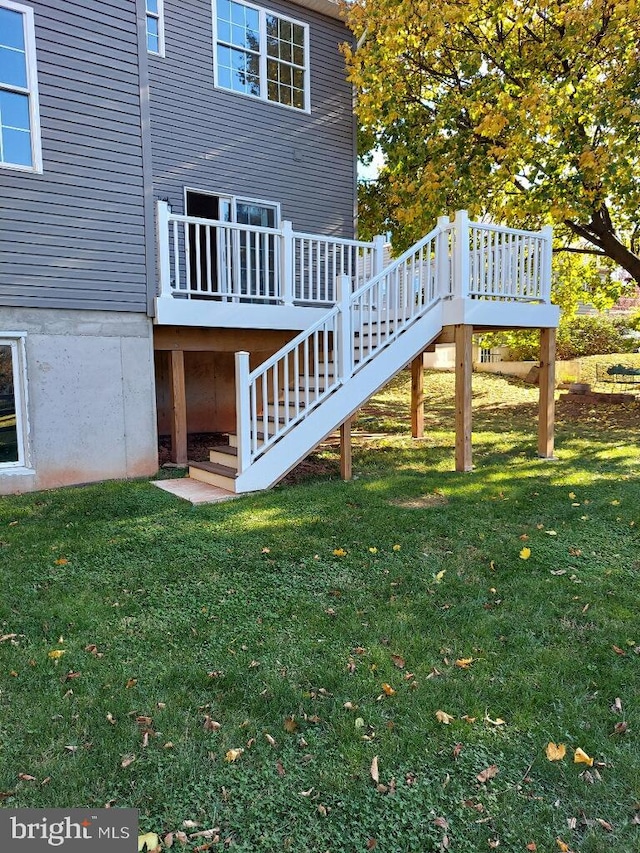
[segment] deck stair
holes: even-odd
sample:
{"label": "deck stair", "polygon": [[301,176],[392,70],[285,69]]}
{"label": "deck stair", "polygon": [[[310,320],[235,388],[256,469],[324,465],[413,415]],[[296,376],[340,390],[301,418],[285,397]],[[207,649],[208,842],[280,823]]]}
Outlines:
{"label": "deck stair", "polygon": [[212,448],[209,462],[189,463],[189,477],[238,493],[270,488],[361,407],[378,390],[437,339],[445,325],[516,326],[557,326],[557,309],[550,304],[551,257],[551,228],[536,233],[471,223],[463,210],[453,223],[443,216],[435,229],[362,285],[341,274],[335,280],[336,303],[317,321],[256,369],[250,370],[248,353],[236,353],[236,403],[237,435],[230,437],[230,446]]}

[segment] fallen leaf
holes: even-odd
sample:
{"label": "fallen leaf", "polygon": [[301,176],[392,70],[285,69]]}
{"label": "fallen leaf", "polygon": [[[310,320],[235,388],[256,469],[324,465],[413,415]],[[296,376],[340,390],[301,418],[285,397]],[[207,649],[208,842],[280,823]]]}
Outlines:
{"label": "fallen leaf", "polygon": [[612,824],[605,820],[601,818],[596,818],[596,822],[604,829],[609,832],[613,832],[614,828]]}
{"label": "fallen leaf", "polygon": [[69,560],[63,557],[62,557],[55,560],[55,565],[59,565],[60,566],[68,564]]}
{"label": "fallen leaf", "polygon": [[396,552],[400,550],[401,550],[401,545],[397,544],[395,544],[392,546],[392,550]]}
{"label": "fallen leaf", "polygon": [[531,554],[531,549],[528,547],[523,547],[519,553],[519,557],[524,560],[526,560],[530,558]]}
{"label": "fallen leaf", "polygon": [[78,749],[77,745],[67,745],[64,747],[65,751],[66,751],[72,754],[76,753]]}
{"label": "fallen leaf", "polygon": [[23,781],[37,781],[35,777],[29,774],[23,773],[19,773],[17,777]]}
{"label": "fallen leaf", "polygon": [[456,759],[458,758],[463,748],[463,744],[459,742],[455,744],[453,751],[453,758]]}
{"label": "fallen leaf", "polygon": [[379,775],[378,760],[377,756],[374,756],[371,763],[370,772],[371,777],[376,784],[380,783],[379,782]]}
{"label": "fallen leaf", "polygon": [[529,853],[535,853],[536,850],[537,852],[537,846],[535,842],[531,842],[526,845],[526,850],[531,852]]}
{"label": "fallen leaf", "polygon": [[293,716],[287,716],[284,721],[284,729],[289,733],[294,733],[298,730],[299,726],[298,724]]}
{"label": "fallen leaf", "polygon": [[387,683],[383,683],[382,685],[382,689],[385,695],[390,696],[392,696],[396,694],[396,690]]}
{"label": "fallen leaf", "polygon": [[165,847],[169,849],[173,846],[174,836],[172,832],[168,832],[163,839],[163,843]]}
{"label": "fallen leaf", "polygon": [[19,636],[15,633],[9,633],[11,634],[7,634],[0,636],[0,642],[4,642],[8,640],[12,640]]}
{"label": "fallen leaf", "polygon": [[342,548],[336,548],[338,549],[334,549],[333,554],[336,556],[341,557],[346,556],[347,552]]}
{"label": "fallen leaf", "polygon": [[378,550],[377,547],[371,547],[368,549],[370,554],[377,554]]}
{"label": "fallen leaf", "polygon": [[500,845],[500,839],[496,837],[496,838],[488,840],[488,844],[491,849],[495,849],[499,847]]}
{"label": "fallen leaf", "polygon": [[369,851],[374,850],[377,846],[377,840],[374,838],[369,838],[367,842],[367,848],[365,848]]}
{"label": "fallen leaf", "polygon": [[402,670],[405,666],[405,659],[399,655],[395,654],[391,654],[391,659],[394,665]]}
{"label": "fallen leaf", "polygon": [[610,709],[615,713],[623,714],[622,713],[623,711],[622,706],[621,699],[617,696],[613,704]]}
{"label": "fallen leaf", "polygon": [[455,666],[462,669],[468,669],[475,660],[472,658],[460,658],[455,661]]}
{"label": "fallen leaf", "polygon": [[566,746],[563,744],[556,744],[552,742],[549,742],[545,750],[547,759],[550,761],[557,761],[561,760],[565,757],[566,753]]}
{"label": "fallen leaf", "polygon": [[486,722],[497,727],[504,725],[506,725],[506,721],[501,718],[491,719],[488,715],[484,717],[485,722]]}
{"label": "fallen leaf", "polygon": [[435,826],[446,831],[448,828],[448,822],[445,818],[441,817],[436,817],[433,821],[434,826]]}
{"label": "fallen leaf", "polygon": [[628,732],[628,724],[626,721],[622,721],[615,724],[614,727],[613,734],[619,735]]}
{"label": "fallen leaf", "polygon": [[221,724],[218,722],[212,719],[209,715],[205,715],[203,727],[205,731],[219,731],[221,728]]}
{"label": "fallen leaf", "polygon": [[497,765],[493,764],[488,767],[480,773],[476,777],[479,782],[483,784],[498,775],[499,769]]}
{"label": "fallen leaf", "polygon": [[626,651],[625,651],[616,645],[612,645],[612,649],[613,649],[615,653],[621,656],[626,656]]}
{"label": "fallen leaf", "polygon": [[281,760],[277,760],[276,765],[276,769],[279,777],[284,777],[286,772]]}
{"label": "fallen leaf", "polygon": [[568,496],[571,500],[575,500],[576,499],[576,495],[574,492],[570,492],[568,495]]}
{"label": "fallen leaf", "polygon": [[64,650],[56,649],[48,652],[48,657],[53,660],[59,660],[67,652]]}
{"label": "fallen leaf", "polygon": [[435,574],[433,575],[433,579],[436,584],[440,584],[442,581],[446,573],[446,570],[442,570]]}
{"label": "fallen leaf", "polygon": [[460,718],[469,724],[473,724],[476,720],[477,719],[476,717],[472,717],[466,714]]}
{"label": "fallen leaf", "polygon": [[273,747],[277,747],[275,746],[277,745],[275,740],[269,733],[265,733],[265,738],[269,744]]}
{"label": "fallen leaf", "polygon": [[112,712],[108,712],[106,716],[107,721],[112,725],[116,725],[116,720],[111,713]]}
{"label": "fallen leaf", "polygon": [[242,748],[238,748],[236,749],[230,749],[226,752],[225,757],[226,762],[234,762],[246,751]]}
{"label": "fallen leaf", "polygon": [[570,853],[570,850],[569,845],[564,842],[559,838],[557,838],[556,841],[557,844],[561,853]]}
{"label": "fallen leaf", "polygon": [[135,755],[131,754],[127,754],[122,758],[121,763],[121,768],[125,768],[132,764],[136,759]]}
{"label": "fallen leaf", "polygon": [[587,764],[589,767],[593,767],[594,759],[589,757],[581,748],[577,748],[574,753],[574,763],[582,763]]}
{"label": "fallen leaf", "polygon": [[305,797],[310,797],[314,789],[313,787],[309,789],[308,790],[299,792],[299,795]]}
{"label": "fallen leaf", "polygon": [[151,832],[146,834],[138,836],[138,853],[140,853],[146,849],[149,853],[154,850],[159,846],[159,839],[157,834]]}
{"label": "fallen leaf", "polygon": [[441,723],[448,725],[455,720],[455,717],[441,710],[437,710],[435,713],[436,719]]}
{"label": "fallen leaf", "polygon": [[137,679],[133,678],[129,678],[126,683],[125,687],[127,688],[125,689],[129,689],[133,687],[137,684]]}

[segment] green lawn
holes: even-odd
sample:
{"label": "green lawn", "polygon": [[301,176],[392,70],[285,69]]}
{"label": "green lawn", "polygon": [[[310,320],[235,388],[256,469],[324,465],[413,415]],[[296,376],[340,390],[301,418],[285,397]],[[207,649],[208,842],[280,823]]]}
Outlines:
{"label": "green lawn", "polygon": [[[640,457],[638,405],[592,407],[559,403],[556,463],[539,461],[536,454],[536,390],[489,375],[474,376],[474,473],[453,474],[452,376],[429,374],[426,439],[414,442],[407,434],[408,377],[399,379],[360,414],[352,483],[338,481],[336,451],[328,447],[298,476],[270,492],[219,505],[194,508],[143,482],[115,483],[0,499],[0,799],[3,807],[77,806],[138,808],[142,833],[202,832],[177,849],[354,853],[365,850],[473,853],[486,850],[592,853],[640,850],[640,647],[639,593]],[[565,759],[551,763],[544,754],[549,741],[566,746]],[[575,749],[583,750],[594,764],[574,763]],[[455,718],[445,725],[438,710]]]}

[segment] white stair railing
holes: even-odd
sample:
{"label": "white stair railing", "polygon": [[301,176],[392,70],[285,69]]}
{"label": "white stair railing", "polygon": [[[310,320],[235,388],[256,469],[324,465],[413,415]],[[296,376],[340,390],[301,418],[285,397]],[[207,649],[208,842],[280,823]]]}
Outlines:
{"label": "white stair railing", "polygon": [[[314,410],[329,396],[442,300],[466,298],[489,300],[550,303],[552,229],[534,233],[469,222],[467,211],[459,211],[453,223],[441,216],[436,228],[352,293],[353,278],[347,272],[339,273],[335,280],[335,305],[318,321],[253,371],[249,371],[249,358],[245,352],[236,355],[236,386],[238,390],[237,421],[240,474]],[[283,458],[283,471],[287,470],[287,460]]]}

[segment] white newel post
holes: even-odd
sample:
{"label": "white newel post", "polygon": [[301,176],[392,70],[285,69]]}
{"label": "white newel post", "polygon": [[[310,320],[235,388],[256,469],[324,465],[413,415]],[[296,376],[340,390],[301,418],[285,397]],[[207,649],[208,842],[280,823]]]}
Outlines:
{"label": "white newel post", "polygon": [[238,452],[238,472],[241,473],[247,469],[250,463],[251,451],[251,420],[249,376],[250,372],[249,353],[242,351],[235,354],[236,407],[236,425]]}
{"label": "white newel post", "polygon": [[445,230],[450,223],[449,217],[445,215],[438,218],[437,222],[437,226],[439,230],[436,241],[436,295],[442,298],[446,298],[451,295],[452,284],[451,279],[451,260],[449,254],[449,236],[447,231]]}
{"label": "white newel post", "polygon": [[541,296],[544,303],[550,303],[551,299],[552,269],[553,237],[553,230],[552,226],[546,226],[540,231],[544,241],[542,265]]}
{"label": "white newel post", "polygon": [[384,253],[386,241],[386,237],[383,235],[376,235],[373,240],[374,244],[374,260],[371,278],[372,278],[381,273],[384,268]]}
{"label": "white newel post", "polygon": [[282,231],[281,244],[282,248],[281,255],[281,282],[280,289],[283,302],[286,305],[292,305],[294,298],[294,246],[293,227],[290,221],[286,220],[282,222]]}
{"label": "white newel post", "polygon": [[470,258],[469,237],[470,233],[468,212],[465,210],[461,210],[456,213],[455,222],[454,263],[454,277],[453,286],[454,296],[460,298],[466,298],[469,292]]}
{"label": "white newel post", "polygon": [[337,362],[339,379],[344,381],[351,377],[353,370],[352,345],[351,310],[351,279],[345,275],[339,275],[336,279],[337,304],[339,308],[338,321]]}
{"label": "white newel post", "polygon": [[169,234],[169,206],[167,202],[163,201],[157,201],[157,232],[159,275],[159,295],[162,297],[171,297],[170,249]]}

